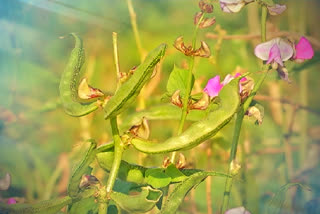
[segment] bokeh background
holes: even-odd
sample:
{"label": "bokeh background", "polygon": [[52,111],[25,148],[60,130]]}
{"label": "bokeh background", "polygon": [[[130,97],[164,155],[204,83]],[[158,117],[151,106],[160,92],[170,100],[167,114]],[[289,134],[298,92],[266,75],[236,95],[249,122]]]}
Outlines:
{"label": "bokeh background", "polygon": [[[73,163],[80,157],[86,139],[93,138],[101,144],[110,141],[110,132],[109,123],[104,120],[102,109],[84,118],[73,118],[65,114],[59,103],[59,80],[74,43],[67,34],[74,31],[83,38],[86,54],[86,62],[84,66],[91,85],[112,94],[116,86],[116,75],[113,62],[112,39],[112,32],[118,32],[120,63],[121,71],[126,72],[139,63],[141,58],[132,29],[127,1],[97,0],[0,0],[0,177],[9,172],[12,177],[12,184],[8,191],[0,191],[0,199],[4,200],[9,197],[17,197],[20,202],[30,202],[53,198],[65,195],[68,180]],[[242,166],[240,173],[236,178],[231,197],[230,207],[244,206],[253,213],[316,213],[320,203],[319,161],[320,147],[320,87],[319,58],[320,40],[319,15],[320,1],[314,0],[286,0],[276,2],[286,4],[288,9],[281,16],[268,16],[267,34],[269,38],[275,35],[286,35],[290,38],[297,41],[302,34],[310,37],[316,54],[314,59],[304,64],[287,63],[291,84],[281,81],[274,72],[269,75],[258,95],[256,100],[264,106],[264,120],[262,125],[258,126],[251,120],[247,118],[244,123],[239,147],[238,160]],[[224,76],[229,73],[251,71],[259,71],[261,63],[253,54],[254,46],[259,43],[260,11],[257,4],[250,4],[236,14],[226,14],[221,12],[218,1],[214,1],[216,24],[208,29],[200,30],[198,38],[207,42],[211,48],[212,56],[208,59],[197,59],[195,66],[196,83],[194,92],[199,92],[205,85],[207,80],[216,75]],[[146,95],[145,109],[164,103],[160,100],[166,89],[166,82],[174,65],[185,67],[188,59],[172,47],[175,38],[182,35],[190,43],[194,27],[193,16],[199,10],[195,0],[133,0],[142,47],[145,53],[161,43],[169,44],[167,54],[159,72],[148,88],[152,93]],[[218,136],[189,151],[183,152],[190,166],[208,170],[227,171],[230,145],[233,123],[229,124]],[[217,213],[221,205],[224,186],[224,179],[212,177],[200,185],[188,195],[181,210],[182,213]],[[162,140],[176,134],[179,120],[150,121],[151,133],[150,139]],[[168,155],[144,156],[129,148],[125,154],[125,159],[130,162],[142,164],[146,166],[161,166],[163,158]],[[127,115],[132,115],[139,103],[135,103],[121,118],[123,124]],[[107,174],[96,166],[94,172],[98,178],[104,180]],[[286,188],[286,184],[296,182],[305,185]],[[275,194],[280,199],[275,203],[269,202]],[[230,35],[242,35],[233,39],[224,39]],[[285,203],[280,211],[280,201]],[[252,77],[259,76],[259,72]]]}

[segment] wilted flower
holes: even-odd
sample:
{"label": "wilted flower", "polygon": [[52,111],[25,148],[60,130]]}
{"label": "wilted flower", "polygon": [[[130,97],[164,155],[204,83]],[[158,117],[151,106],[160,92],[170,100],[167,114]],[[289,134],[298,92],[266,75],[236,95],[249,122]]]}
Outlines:
{"label": "wilted flower", "polygon": [[178,91],[175,91],[171,97],[171,103],[179,107],[182,107],[183,104],[182,101],[180,94],[180,90],[176,90]]}
{"label": "wilted flower", "polygon": [[310,43],[305,37],[301,37],[299,41],[295,46],[295,54],[293,58],[295,61],[299,62],[303,62],[304,60],[311,59],[314,55],[314,51]]}
{"label": "wilted flower", "polygon": [[203,57],[207,58],[210,57],[211,53],[208,45],[203,41],[201,41],[201,45],[199,49],[194,50],[191,45],[187,46],[184,44],[183,37],[181,36],[177,38],[174,43],[174,47],[178,50],[183,53],[187,56],[196,56]]}
{"label": "wilted flower", "polygon": [[223,12],[230,13],[236,13],[240,11],[245,5],[254,1],[255,0],[220,0],[220,6]]}
{"label": "wilted flower", "polygon": [[286,9],[286,5],[275,4],[271,6],[267,6],[267,8],[269,12],[270,15],[279,15],[283,13]]}
{"label": "wilted flower", "polygon": [[190,108],[191,109],[204,110],[208,108],[210,101],[210,97],[207,93],[203,92],[202,95],[201,99],[200,99],[191,105]]}
{"label": "wilted flower", "polygon": [[[199,28],[206,28],[211,26],[216,23],[215,17],[211,17],[213,18],[203,18],[201,22],[199,24]],[[203,12],[199,12],[195,14],[194,19],[194,24],[197,25],[200,19],[203,14]]]}
{"label": "wilted flower", "polygon": [[204,1],[205,0],[201,0],[198,5],[202,12],[207,13],[212,13],[213,11],[213,5],[209,3]]}
{"label": "wilted flower", "polygon": [[91,87],[87,82],[87,78],[83,78],[79,85],[78,90],[78,94],[79,98],[87,100],[88,99],[90,99],[104,96],[104,95],[101,90],[100,90],[96,88]]}
{"label": "wilted flower", "polygon": [[233,208],[226,211],[225,214],[252,214],[243,207],[236,207],[238,208]]}

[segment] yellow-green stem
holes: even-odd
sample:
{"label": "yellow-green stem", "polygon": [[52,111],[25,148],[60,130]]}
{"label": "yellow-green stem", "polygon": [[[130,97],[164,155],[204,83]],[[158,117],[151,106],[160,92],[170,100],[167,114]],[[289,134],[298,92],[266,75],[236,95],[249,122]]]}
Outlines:
{"label": "yellow-green stem", "polygon": [[[233,173],[232,171],[232,167],[235,163],[236,156],[238,144],[242,123],[244,116],[245,113],[249,107],[251,102],[252,102],[254,96],[257,92],[262,84],[268,73],[268,71],[265,71],[256,84],[250,95],[241,107],[240,107],[238,112],[234,129],[232,144],[230,155],[228,173]],[[233,177],[228,177],[226,180],[224,193],[222,205],[221,210],[221,214],[225,213],[228,208],[229,201],[232,187],[233,179]],[[261,38],[262,42],[266,42],[266,28],[267,10],[266,6],[262,6],[261,27]],[[264,67],[268,67],[270,66],[266,66]]]}
{"label": "yellow-green stem", "polygon": [[[187,82],[187,87],[185,92],[185,96],[183,98],[183,104],[181,117],[177,134],[179,135],[182,133],[184,126],[185,121],[188,113],[188,106],[189,98],[192,88],[192,81],[194,62],[194,56],[190,56],[189,65],[188,75]],[[202,21],[204,17],[204,13],[200,18],[197,24],[193,34],[192,47],[194,50],[196,45],[196,40],[199,27],[199,26]],[[176,152],[173,152],[171,156],[171,163],[174,163],[176,158]]]}
{"label": "yellow-green stem", "polygon": [[122,155],[124,150],[124,146],[121,140],[119,133],[117,122],[117,118],[115,117],[111,118],[110,117],[110,122],[112,130],[112,135],[114,142],[114,158],[111,170],[110,171],[109,176],[106,187],[107,198],[107,202],[115,182],[119,169],[122,158]]}

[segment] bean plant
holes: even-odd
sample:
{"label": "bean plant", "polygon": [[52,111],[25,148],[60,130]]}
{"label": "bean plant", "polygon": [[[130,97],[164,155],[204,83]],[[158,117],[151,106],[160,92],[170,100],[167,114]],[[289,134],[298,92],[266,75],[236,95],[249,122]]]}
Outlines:
{"label": "bean plant", "polygon": [[[33,203],[18,203],[14,200],[8,200],[6,204],[0,204],[0,213],[63,213],[97,213],[101,214],[112,213],[148,213],[170,214],[178,213],[180,206],[190,191],[211,176],[225,178],[225,184],[220,213],[251,213],[244,207],[229,207],[232,185],[242,169],[237,157],[238,144],[244,117],[252,117],[256,124],[263,123],[263,107],[255,100],[255,96],[270,73],[276,72],[283,81],[290,82],[289,70],[286,66],[287,62],[305,63],[313,57],[314,53],[311,43],[305,36],[296,41],[283,37],[267,39],[266,24],[268,16],[276,16],[287,10],[286,5],[275,4],[272,0],[219,0],[221,10],[226,13],[239,13],[248,4],[254,4],[261,9],[260,29],[261,41],[252,51],[261,61],[261,68],[256,71],[229,73],[223,80],[217,75],[208,80],[201,92],[193,93],[196,80],[194,74],[198,71],[195,65],[195,58],[211,59],[215,54],[206,41],[198,41],[198,31],[216,25],[219,21],[213,16],[215,10],[210,0],[200,0],[198,4],[198,11],[194,16],[194,29],[191,42],[185,40],[190,35],[178,35],[172,44],[160,44],[144,56],[140,65],[127,72],[120,72],[117,38],[117,33],[113,33],[114,67],[117,76],[116,89],[112,95],[90,85],[82,68],[85,61],[85,44],[78,33],[71,33],[63,38],[75,44],[60,79],[59,90],[61,105],[67,115],[73,117],[83,117],[100,109],[99,116],[109,123],[112,131],[112,139],[107,143],[100,145],[93,139],[87,139],[85,143],[89,145],[81,159],[73,170],[68,183],[67,196]],[[165,140],[150,139],[150,128],[147,120],[157,120],[157,107],[152,115],[146,111],[132,112],[134,119],[121,117],[123,112],[127,112],[134,104],[136,100],[144,100],[143,93],[144,87],[155,75],[165,60],[167,47],[171,45],[188,60],[184,67],[174,66],[167,82],[167,86],[161,101],[171,104],[159,107],[167,118],[179,118],[177,134]],[[226,125],[232,123],[233,127],[231,147],[229,155],[228,169],[224,171],[207,170],[188,166],[186,159],[179,151],[191,150],[216,136]],[[166,154],[167,158],[157,166],[147,167],[137,162],[125,162],[124,151],[130,148],[150,156],[157,154]],[[107,182],[97,179],[91,172],[101,167],[108,175]],[[0,182],[1,191],[8,189],[11,175],[7,174]],[[281,189],[281,195],[292,186],[304,186],[299,183],[291,183]],[[282,204],[275,196],[272,202]],[[122,126],[120,121],[126,121],[126,127]],[[114,185],[120,182],[122,189]],[[186,121],[191,123],[188,127]],[[236,55],[237,51],[231,53]]]}

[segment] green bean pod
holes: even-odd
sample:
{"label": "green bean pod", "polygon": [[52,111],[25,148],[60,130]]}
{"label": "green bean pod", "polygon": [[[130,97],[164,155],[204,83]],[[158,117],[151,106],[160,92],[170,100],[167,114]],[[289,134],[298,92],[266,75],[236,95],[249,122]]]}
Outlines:
{"label": "green bean pod", "polygon": [[85,59],[85,55],[83,45],[81,38],[74,33],[71,33],[75,40],[75,46],[71,53],[69,60],[65,69],[62,74],[59,87],[60,97],[63,106],[66,113],[70,115],[75,117],[79,117],[90,113],[96,110],[99,106],[96,101],[92,102],[85,101],[80,99],[78,95],[78,88],[80,81],[82,75],[81,68],[84,63]]}
{"label": "green bean pod", "polygon": [[160,60],[164,56],[167,45],[166,44],[162,44],[150,52],[142,64],[139,65],[132,76],[126,82],[121,85],[114,95],[106,104],[104,107],[105,113],[105,119],[115,116],[119,114],[129,105],[135,100],[143,86],[145,85],[152,75],[154,67]]}
{"label": "green bean pod", "polygon": [[162,143],[157,143],[138,138],[131,139],[131,144],[138,150],[145,153],[151,154],[162,153],[166,153],[174,151],[190,149],[190,148],[194,147],[213,136],[221,129],[232,119],[238,108],[240,104],[239,89],[239,78],[235,79],[225,86],[222,89],[219,96],[221,99],[220,107],[216,110],[209,114],[207,118],[203,120],[194,123],[185,131],[181,135],[174,137],[170,138]]}

